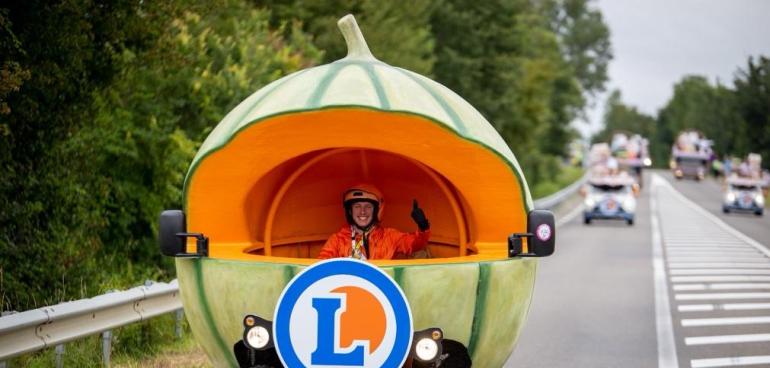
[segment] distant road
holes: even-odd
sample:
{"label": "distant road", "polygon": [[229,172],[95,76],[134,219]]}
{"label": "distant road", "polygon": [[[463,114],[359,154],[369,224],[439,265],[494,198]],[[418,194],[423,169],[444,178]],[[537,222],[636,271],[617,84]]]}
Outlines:
{"label": "distant road", "polygon": [[712,179],[703,182],[677,181],[667,172],[656,171],[658,178],[654,184],[649,173],[639,200],[635,226],[628,226],[621,222],[596,221],[589,225],[583,225],[580,216],[557,227],[557,249],[555,255],[541,260],[530,315],[514,352],[506,367],[658,367],[709,367],[763,364],[770,367],[770,260],[763,250],[770,242],[770,218],[738,214],[721,214],[721,185]]}

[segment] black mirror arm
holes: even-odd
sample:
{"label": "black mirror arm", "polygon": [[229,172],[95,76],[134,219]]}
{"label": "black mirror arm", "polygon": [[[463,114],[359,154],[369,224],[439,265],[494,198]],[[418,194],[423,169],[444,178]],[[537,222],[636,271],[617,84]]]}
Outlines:
{"label": "black mirror arm", "polygon": [[201,233],[187,233],[182,232],[174,234],[177,236],[184,239],[187,238],[192,237],[196,239],[196,253],[188,253],[186,252],[175,255],[175,257],[208,257],[209,253],[209,238]]}
{"label": "black mirror arm", "polygon": [[509,258],[516,257],[535,257],[539,256],[531,252],[523,253],[523,246],[522,239],[527,238],[529,244],[531,238],[536,235],[532,233],[514,233],[509,236],[508,241],[508,254]]}

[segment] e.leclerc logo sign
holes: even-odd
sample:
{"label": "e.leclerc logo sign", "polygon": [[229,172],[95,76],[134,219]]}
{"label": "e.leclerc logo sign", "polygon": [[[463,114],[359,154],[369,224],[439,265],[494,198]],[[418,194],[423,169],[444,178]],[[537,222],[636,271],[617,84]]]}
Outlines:
{"label": "e.leclerc logo sign", "polygon": [[410,350],[413,331],[411,311],[403,292],[393,280],[380,269],[365,262],[351,259],[333,259],[317,263],[305,269],[290,282],[280,296],[273,320],[276,350],[285,367],[374,367],[397,368],[402,366]]}

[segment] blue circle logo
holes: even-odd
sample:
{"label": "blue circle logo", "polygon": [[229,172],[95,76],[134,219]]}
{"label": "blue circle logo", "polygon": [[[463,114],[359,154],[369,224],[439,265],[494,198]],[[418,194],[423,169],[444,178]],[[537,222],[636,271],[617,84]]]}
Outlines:
{"label": "blue circle logo", "polygon": [[331,366],[386,367],[398,368],[402,366],[410,350],[413,330],[411,311],[402,290],[384,271],[366,262],[352,259],[333,259],[314,264],[301,272],[287,285],[279,299],[273,321],[276,349],[281,360],[286,367],[327,367]]}

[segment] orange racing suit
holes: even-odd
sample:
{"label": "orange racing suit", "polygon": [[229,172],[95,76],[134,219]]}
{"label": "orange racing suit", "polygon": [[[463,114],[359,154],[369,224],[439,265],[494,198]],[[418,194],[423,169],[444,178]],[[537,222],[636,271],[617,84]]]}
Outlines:
{"label": "orange racing suit", "polygon": [[[361,249],[367,259],[393,259],[396,254],[408,256],[415,252],[423,249],[427,245],[430,235],[430,229],[423,231],[417,231],[413,233],[404,233],[398,230],[391,228],[384,228],[376,225],[368,234],[369,248],[371,255],[365,253],[365,249]],[[357,232],[355,241],[352,238],[352,233],[351,226],[348,225],[331,235],[322,248],[317,258],[324,259],[340,257],[350,257],[353,252],[354,244],[361,244],[363,240],[363,234]]]}

